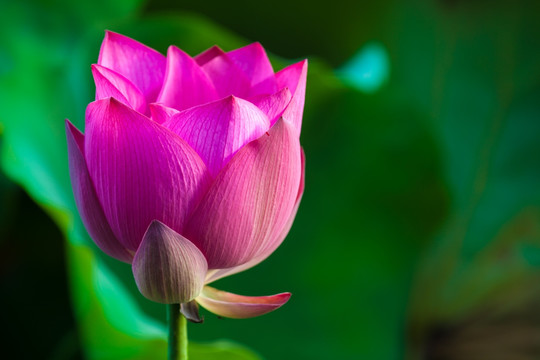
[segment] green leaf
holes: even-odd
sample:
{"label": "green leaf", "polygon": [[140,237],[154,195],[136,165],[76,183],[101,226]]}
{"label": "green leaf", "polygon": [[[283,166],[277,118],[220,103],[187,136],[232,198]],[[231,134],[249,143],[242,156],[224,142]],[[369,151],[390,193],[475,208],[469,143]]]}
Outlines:
{"label": "green leaf", "polygon": [[[507,358],[535,353],[536,346],[525,341],[515,344],[507,337],[482,349],[488,338],[495,338],[498,333],[517,333],[524,331],[536,334],[540,324],[534,304],[540,300],[536,284],[540,283],[540,269],[535,259],[540,247],[540,168],[537,163],[540,156],[540,89],[538,12],[530,12],[533,2],[451,2],[427,3],[416,1],[413,6],[397,7],[395,17],[401,36],[388,35],[390,52],[395,64],[394,73],[396,85],[411,103],[428,115],[429,125],[440,150],[442,168],[450,202],[449,212],[444,223],[433,236],[432,246],[423,259],[415,280],[410,309],[411,358],[421,358],[423,352],[432,349],[434,358],[448,356],[445,352],[454,347],[456,358],[494,358],[502,353]],[[466,347],[462,342],[469,332],[475,332],[479,338],[470,338],[477,346]],[[528,329],[514,328],[517,322]],[[523,324],[517,319],[527,319]]]}

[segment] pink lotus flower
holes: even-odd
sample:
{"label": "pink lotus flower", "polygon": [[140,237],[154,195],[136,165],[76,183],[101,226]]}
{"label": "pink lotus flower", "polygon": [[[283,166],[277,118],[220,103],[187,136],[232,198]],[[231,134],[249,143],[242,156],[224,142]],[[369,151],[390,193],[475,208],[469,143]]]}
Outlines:
{"label": "pink lotus flower", "polygon": [[218,315],[234,318],[246,318],[263,314],[282,306],[290,297],[289,293],[260,297],[245,297],[221,291],[205,285],[220,278],[245,270],[263,261],[280,245],[292,225],[303,191],[303,155],[299,141],[307,72],[307,61],[302,61],[275,73],[261,45],[257,43],[226,53],[216,46],[193,58],[172,45],[165,56],[135,40],[107,31],[97,65],[92,66],[96,89],[96,100],[87,106],[84,136],[67,120],[66,125],[71,179],[76,203],[88,232],[99,248],[112,257],[131,264],[137,285],[143,295],[157,303],[183,303],[183,312],[189,316],[195,301]]}

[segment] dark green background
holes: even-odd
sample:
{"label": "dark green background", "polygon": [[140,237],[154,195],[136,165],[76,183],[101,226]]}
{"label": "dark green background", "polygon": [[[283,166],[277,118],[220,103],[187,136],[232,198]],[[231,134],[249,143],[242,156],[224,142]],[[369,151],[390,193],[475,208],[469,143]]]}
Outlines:
{"label": "dark green background", "polygon": [[[540,8],[537,1],[336,1],[321,3],[304,0],[183,2],[26,0],[0,3],[0,127],[2,135],[0,186],[0,269],[2,348],[12,359],[158,359],[166,356],[162,331],[165,309],[144,299],[136,290],[129,266],[103,256],[89,240],[75,210],[68,176],[64,127],[66,117],[83,130],[85,106],[94,98],[90,66],[96,60],[105,29],[121,32],[164,52],[173,43],[193,55],[216,43],[227,50],[258,40],[266,47],[277,70],[302,57],[310,59],[302,138],[306,156],[306,190],[295,224],[283,245],[266,261],[252,270],[216,282],[216,287],[250,296],[289,291],[294,295],[282,309],[260,318],[244,320],[220,319],[206,311],[204,325],[190,324],[191,359],[471,359],[536,359],[540,354]],[[388,62],[388,77],[380,86],[368,92],[354,82],[350,62],[369,43],[381,46]]]}

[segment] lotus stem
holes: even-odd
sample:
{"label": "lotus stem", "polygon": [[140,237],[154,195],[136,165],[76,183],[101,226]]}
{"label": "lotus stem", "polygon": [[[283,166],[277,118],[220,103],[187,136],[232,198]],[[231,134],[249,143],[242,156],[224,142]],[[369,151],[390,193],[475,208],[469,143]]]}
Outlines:
{"label": "lotus stem", "polygon": [[167,308],[169,328],[168,351],[168,360],[188,360],[188,349],[187,326],[187,320],[180,311],[180,304],[169,304]]}

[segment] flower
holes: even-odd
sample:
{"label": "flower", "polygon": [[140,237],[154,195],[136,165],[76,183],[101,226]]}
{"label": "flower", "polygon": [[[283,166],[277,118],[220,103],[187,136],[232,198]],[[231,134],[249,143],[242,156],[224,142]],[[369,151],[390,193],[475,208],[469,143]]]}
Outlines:
{"label": "flower", "polygon": [[280,307],[290,298],[289,293],[258,297],[241,296],[214,289],[206,285],[220,278],[245,270],[263,261],[280,245],[292,225],[303,191],[304,156],[299,142],[307,72],[307,60],[302,61],[275,73],[261,45],[256,43],[229,52],[213,47],[193,58],[175,46],[169,47],[166,57],[141,43],[117,33],[107,32],[101,47],[98,63],[91,66],[96,88],[96,100],[87,106],[84,135],[66,120],[70,172],[76,204],[88,233],[100,249],[112,257],[131,264],[137,286],[144,296],[159,303],[181,303],[183,314],[194,320],[198,319],[196,302],[218,315],[234,318],[258,316]]}

